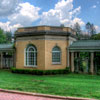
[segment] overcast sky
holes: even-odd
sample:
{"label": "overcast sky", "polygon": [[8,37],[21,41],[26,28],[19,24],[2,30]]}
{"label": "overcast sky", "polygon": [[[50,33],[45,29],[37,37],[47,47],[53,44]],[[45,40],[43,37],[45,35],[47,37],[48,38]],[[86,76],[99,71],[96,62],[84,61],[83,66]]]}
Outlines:
{"label": "overcast sky", "polygon": [[9,30],[14,31],[19,27],[33,26],[38,25],[54,25],[58,26],[62,24],[63,24],[66,26],[73,26],[77,21],[83,28],[88,21],[94,24],[98,32],[100,32],[100,0],[0,0],[0,27],[4,29],[4,30],[11,31]]}

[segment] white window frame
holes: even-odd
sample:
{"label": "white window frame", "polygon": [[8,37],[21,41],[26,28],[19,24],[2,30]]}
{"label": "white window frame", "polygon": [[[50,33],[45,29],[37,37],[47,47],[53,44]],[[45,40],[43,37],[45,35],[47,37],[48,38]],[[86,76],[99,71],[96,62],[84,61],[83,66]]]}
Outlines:
{"label": "white window frame", "polygon": [[[37,67],[37,49],[33,46],[27,46],[29,47],[25,48],[24,53],[25,57],[24,58],[24,66],[27,67]],[[33,64],[35,65],[30,65],[29,62],[29,52],[33,53],[34,57],[33,56],[34,61],[33,59],[34,63]],[[29,51],[29,50],[31,48],[35,51]],[[27,63],[26,61],[27,58]],[[26,54],[27,54],[27,55],[26,56]]]}
{"label": "white window frame", "polygon": [[[61,64],[61,53],[61,49],[57,46],[55,46],[52,50],[52,64]],[[59,53],[60,55],[59,59],[60,61],[58,62],[54,62],[53,59],[53,53]],[[57,48],[55,47],[59,48],[59,51],[53,51],[54,48]]]}

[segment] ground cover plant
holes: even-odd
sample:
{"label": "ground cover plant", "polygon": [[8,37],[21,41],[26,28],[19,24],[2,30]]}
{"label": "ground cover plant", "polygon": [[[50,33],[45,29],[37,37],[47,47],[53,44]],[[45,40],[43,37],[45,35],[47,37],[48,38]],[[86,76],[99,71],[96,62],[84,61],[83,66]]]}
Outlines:
{"label": "ground cover plant", "polygon": [[82,97],[86,97],[100,99],[100,76],[92,75],[88,75],[74,74],[58,75],[45,75],[39,76],[24,74],[19,74],[11,73],[11,71],[5,70],[0,70],[0,88],[5,89],[13,90],[17,90],[31,92],[47,94],[57,95],[66,96]]}

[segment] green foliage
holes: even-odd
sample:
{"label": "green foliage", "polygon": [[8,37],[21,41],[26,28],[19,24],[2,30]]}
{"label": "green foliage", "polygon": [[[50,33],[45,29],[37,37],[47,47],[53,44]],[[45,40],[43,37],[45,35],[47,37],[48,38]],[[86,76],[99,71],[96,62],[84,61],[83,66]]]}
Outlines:
{"label": "green foliage", "polygon": [[100,33],[96,34],[95,34],[91,36],[91,39],[96,40],[100,40]]}
{"label": "green foliage", "polygon": [[16,49],[15,44],[15,42],[12,47],[14,48],[12,49]]}
{"label": "green foliage", "polygon": [[6,35],[5,35],[3,30],[1,28],[0,30],[0,45],[2,43],[6,43]]}
{"label": "green foliage", "polygon": [[19,69],[13,68],[10,70],[14,73],[26,74],[39,75],[52,75],[61,74],[65,74],[69,73],[69,68],[57,70],[37,70],[23,69]]}
{"label": "green foliage", "polygon": [[24,74],[18,74],[16,73],[14,74],[7,70],[0,70],[0,87],[1,89],[16,90],[28,92],[38,93],[54,95],[77,97],[83,97],[95,99],[100,99],[100,76],[93,75],[89,75],[73,74],[57,75],[45,75],[41,76]]}
{"label": "green foliage", "polygon": [[95,55],[94,61],[95,67],[95,72],[98,74],[100,71],[100,52],[96,52]]}
{"label": "green foliage", "polygon": [[96,52],[96,56],[99,56],[100,58],[100,52]]}
{"label": "green foliage", "polygon": [[80,57],[84,59],[84,58],[89,57],[89,53],[87,52],[80,52]]}
{"label": "green foliage", "polygon": [[87,67],[89,66],[89,53],[87,52],[81,52],[80,55],[80,57],[75,59],[75,66],[79,66],[79,70],[82,72],[87,73],[89,71]]}
{"label": "green foliage", "polygon": [[83,72],[86,72],[87,65],[86,61],[82,61],[82,64]]}
{"label": "green foliage", "polygon": [[0,44],[3,43],[11,43],[12,40],[12,36],[11,32],[6,32],[2,29],[0,27]]}
{"label": "green foliage", "polygon": [[100,70],[98,70],[97,73],[97,75],[100,75]]}
{"label": "green foliage", "polygon": [[7,43],[11,43],[12,39],[12,34],[13,33],[9,32],[4,33],[6,34],[6,39]]}

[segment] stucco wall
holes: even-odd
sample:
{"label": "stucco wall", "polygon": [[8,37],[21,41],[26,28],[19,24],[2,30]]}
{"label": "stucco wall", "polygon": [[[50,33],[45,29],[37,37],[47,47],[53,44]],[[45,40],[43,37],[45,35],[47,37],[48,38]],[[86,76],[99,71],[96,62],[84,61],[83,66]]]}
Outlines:
{"label": "stucco wall", "polygon": [[[67,45],[66,40],[46,40],[45,43],[45,69],[47,70],[58,69],[62,69],[66,68],[67,58],[67,54],[66,49]],[[52,64],[52,50],[55,45],[56,47],[56,44],[59,48],[60,46],[61,52],[61,64]]]}
{"label": "stucco wall", "polygon": [[[25,69],[23,68],[36,69],[46,70],[61,69],[65,69],[67,66],[68,57],[66,56],[68,55],[67,48],[69,44],[69,41],[73,41],[73,39],[71,39],[65,36],[49,36],[43,35],[45,36],[38,36],[20,37],[16,39],[16,44],[15,42],[16,46],[16,68]],[[28,67],[24,65],[24,59],[25,61],[24,57],[25,59],[24,51],[28,44],[32,44],[36,46],[37,50],[37,67],[33,68],[35,67]],[[56,46],[60,47],[61,51],[61,64],[52,64],[52,50],[54,46]]]}
{"label": "stucco wall", "polygon": [[[23,68],[27,69],[25,68],[34,69],[40,69],[44,70],[45,68],[45,44],[44,46],[45,42],[44,40],[33,40],[27,41],[29,40],[25,41],[23,40],[21,41],[17,41],[16,44],[16,68],[25,69]],[[36,46],[37,50],[37,67],[26,67],[24,64],[24,58],[25,54],[24,56],[24,51],[28,44],[32,44]]]}

